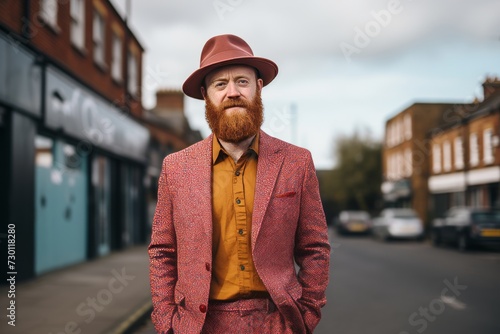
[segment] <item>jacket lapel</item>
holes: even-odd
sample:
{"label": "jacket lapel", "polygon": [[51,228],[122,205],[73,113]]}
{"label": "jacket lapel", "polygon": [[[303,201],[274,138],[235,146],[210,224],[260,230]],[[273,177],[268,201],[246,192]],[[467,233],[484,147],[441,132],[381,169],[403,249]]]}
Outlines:
{"label": "jacket lapel", "polygon": [[266,211],[273,192],[278,175],[284,158],[283,153],[278,141],[272,140],[274,139],[262,131],[260,133],[259,153],[257,170],[255,194],[254,205],[252,217],[252,236],[251,234],[252,249],[255,249],[256,242],[263,220]]}
{"label": "jacket lapel", "polygon": [[[194,154],[199,158],[193,162],[191,173],[191,180],[197,180],[192,185],[191,194],[193,203],[198,203],[199,210],[196,216],[197,221],[196,225],[201,227],[204,236],[209,236],[208,240],[211,246],[212,232],[212,205],[211,196],[212,150],[212,134],[204,140],[201,146],[199,146],[199,151]],[[206,240],[204,237],[202,240]]]}

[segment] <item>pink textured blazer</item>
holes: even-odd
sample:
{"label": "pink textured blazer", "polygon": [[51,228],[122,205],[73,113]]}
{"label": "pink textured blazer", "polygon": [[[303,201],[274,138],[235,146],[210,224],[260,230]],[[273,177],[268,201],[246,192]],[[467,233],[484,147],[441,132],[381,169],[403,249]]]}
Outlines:
{"label": "pink textured blazer", "polygon": [[[251,249],[257,271],[287,325],[293,333],[311,333],[321,318],[320,308],[326,304],[325,292],[328,282],[330,248],[325,217],[320,200],[317,177],[309,151],[292,145],[272,137],[261,131],[251,237]],[[166,156],[159,181],[158,201],[153,223],[151,241],[149,248],[150,264],[150,281],[153,305],[152,320],[158,333],[201,333],[208,305],[212,263],[212,222],[211,189],[212,137],[206,139],[179,152]],[[294,260],[300,271],[295,271]]]}

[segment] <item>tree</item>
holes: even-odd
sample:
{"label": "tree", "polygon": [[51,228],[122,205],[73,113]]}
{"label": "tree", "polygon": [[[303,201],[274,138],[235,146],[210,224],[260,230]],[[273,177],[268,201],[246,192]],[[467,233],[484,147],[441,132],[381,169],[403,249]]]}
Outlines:
{"label": "tree", "polygon": [[324,203],[330,203],[327,205],[333,205],[336,213],[343,210],[364,210],[373,213],[378,210],[381,202],[382,162],[381,151],[382,147],[381,143],[372,139],[370,133],[360,134],[359,130],[356,130],[353,135],[347,136],[345,135],[337,137],[334,143],[334,154],[336,162],[335,168],[322,176],[321,181],[322,198]]}

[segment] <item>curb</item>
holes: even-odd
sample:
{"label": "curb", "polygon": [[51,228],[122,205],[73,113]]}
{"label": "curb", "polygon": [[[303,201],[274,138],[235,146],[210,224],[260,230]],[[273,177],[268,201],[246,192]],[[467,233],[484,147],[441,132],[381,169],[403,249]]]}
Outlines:
{"label": "curb", "polygon": [[126,319],[117,326],[116,328],[109,332],[109,334],[131,334],[133,330],[143,323],[150,316],[152,309],[152,303],[153,302],[149,301],[144,304]]}

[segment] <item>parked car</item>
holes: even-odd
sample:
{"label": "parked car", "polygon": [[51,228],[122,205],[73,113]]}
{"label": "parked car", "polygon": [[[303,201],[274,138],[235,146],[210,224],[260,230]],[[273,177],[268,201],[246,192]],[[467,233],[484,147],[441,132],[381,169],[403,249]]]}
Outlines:
{"label": "parked car", "polygon": [[444,218],[433,220],[431,232],[432,243],[437,246],[446,243],[451,243],[456,244],[461,251],[465,251],[477,245],[495,243],[500,243],[500,208],[490,209],[478,208],[454,207],[447,212]]}
{"label": "parked car", "polygon": [[407,209],[389,208],[383,210],[380,215],[380,216],[374,219],[372,229],[372,233],[374,237],[380,240],[385,241],[392,238],[411,239],[422,240],[424,235],[423,225],[421,220],[412,209]]}
{"label": "parked car", "polygon": [[357,234],[366,233],[370,232],[371,228],[371,221],[369,213],[365,211],[343,211],[339,213],[339,218],[336,223],[336,228],[338,233],[341,234],[353,233]]}

